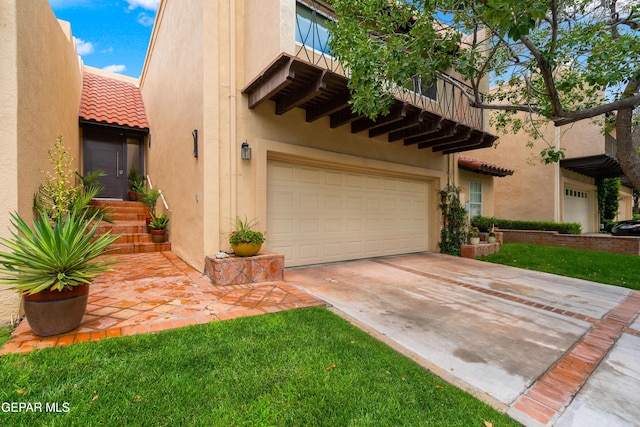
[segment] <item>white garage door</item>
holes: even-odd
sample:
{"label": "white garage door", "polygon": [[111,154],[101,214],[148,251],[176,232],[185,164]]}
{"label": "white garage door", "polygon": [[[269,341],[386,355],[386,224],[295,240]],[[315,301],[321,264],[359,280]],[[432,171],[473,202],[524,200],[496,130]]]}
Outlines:
{"label": "white garage door", "polygon": [[565,189],[564,202],[564,209],[563,222],[577,222],[581,224],[583,233],[593,232],[597,231],[594,224],[593,215],[594,211],[593,204],[595,203],[594,199],[595,195],[591,192],[567,187]]}
{"label": "white garage door", "polygon": [[267,202],[267,240],[268,250],[284,254],[286,266],[294,266],[422,251],[428,250],[428,200],[431,188],[427,182],[423,181],[358,172],[274,161],[268,162]]}

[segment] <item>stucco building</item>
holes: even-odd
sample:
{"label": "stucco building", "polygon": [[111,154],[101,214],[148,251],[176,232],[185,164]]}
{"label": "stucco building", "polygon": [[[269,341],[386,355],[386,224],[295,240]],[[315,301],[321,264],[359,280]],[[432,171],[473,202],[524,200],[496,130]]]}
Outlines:
{"label": "stucco building", "polygon": [[[577,222],[581,224],[583,233],[600,232],[596,179],[620,177],[622,182],[617,220],[632,219],[632,189],[621,169],[616,157],[616,140],[610,135],[603,135],[601,123],[585,120],[574,124],[555,128],[550,122],[542,128],[542,137],[536,140],[524,133],[502,135],[495,149],[472,151],[467,154],[477,159],[504,164],[517,171],[511,178],[495,181],[493,207],[497,218],[540,221]],[[550,146],[564,149],[565,159],[553,164],[542,164],[540,152]]]}
{"label": "stucco building", "polygon": [[[389,114],[374,121],[351,113],[344,69],[326,53],[327,22],[336,17],[322,1],[165,0],[160,3],[141,79],[137,80],[85,67],[76,52],[69,23],[57,21],[46,0],[0,0],[0,57],[4,66],[0,85],[0,146],[2,167],[0,191],[0,237],[9,237],[10,213],[16,211],[28,219],[31,215],[32,196],[42,179],[40,170],[49,168],[47,150],[62,133],[79,172],[99,168],[107,172],[105,198],[126,198],[126,175],[135,166],[163,191],[167,204],[159,208],[171,217],[170,237],[173,252],[202,272],[206,256],[229,248],[228,237],[237,217],[256,219],[267,234],[265,250],[285,254],[285,265],[292,266],[413,252],[437,250],[440,225],[437,191],[449,183],[465,188],[465,201],[486,215],[493,215],[493,176],[504,176],[506,170],[492,166],[458,169],[458,154],[475,148],[490,147],[497,137],[488,130],[488,119],[481,111],[469,108],[459,88],[441,80],[427,86],[417,79],[410,87],[396,89],[397,100]],[[0,292],[0,320],[4,322],[17,313],[18,297],[4,288]]]}

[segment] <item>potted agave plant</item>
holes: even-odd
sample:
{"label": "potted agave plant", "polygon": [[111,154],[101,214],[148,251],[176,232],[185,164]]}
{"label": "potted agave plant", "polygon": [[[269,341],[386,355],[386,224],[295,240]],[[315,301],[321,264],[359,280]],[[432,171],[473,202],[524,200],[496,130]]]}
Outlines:
{"label": "potted agave plant", "polygon": [[72,173],[63,171],[69,162],[60,136],[55,148],[49,151],[56,170],[56,176],[49,176],[36,195],[34,218],[31,226],[17,213],[11,214],[11,239],[0,238],[0,246],[7,250],[0,252],[0,283],[10,285],[22,294],[23,306],[29,325],[34,333],[41,336],[57,335],[78,328],[86,308],[90,284],[95,276],[110,269],[111,259],[98,258],[117,237],[109,233],[95,235],[104,214],[101,210],[90,209],[89,202],[101,190],[97,187],[74,186],[70,185]]}
{"label": "potted agave plant", "polygon": [[155,215],[152,212],[151,216],[151,220],[149,224],[150,231],[153,243],[161,243],[167,241],[167,227],[169,219],[165,214],[161,214]]}
{"label": "potted agave plant", "polygon": [[237,256],[243,257],[254,256],[260,251],[262,244],[265,240],[263,232],[253,230],[258,225],[256,220],[249,221],[246,219],[236,218],[236,229],[232,231],[230,236],[229,241],[234,252]]}

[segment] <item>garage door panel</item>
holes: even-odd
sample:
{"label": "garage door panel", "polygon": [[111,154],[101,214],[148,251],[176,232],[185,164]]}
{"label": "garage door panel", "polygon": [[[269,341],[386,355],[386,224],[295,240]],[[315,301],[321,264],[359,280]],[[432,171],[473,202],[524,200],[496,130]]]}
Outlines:
{"label": "garage door panel", "polygon": [[268,233],[267,250],[284,253],[286,266],[302,265],[427,250],[428,191],[430,187],[427,182],[379,175],[274,161],[268,162],[267,200]]}

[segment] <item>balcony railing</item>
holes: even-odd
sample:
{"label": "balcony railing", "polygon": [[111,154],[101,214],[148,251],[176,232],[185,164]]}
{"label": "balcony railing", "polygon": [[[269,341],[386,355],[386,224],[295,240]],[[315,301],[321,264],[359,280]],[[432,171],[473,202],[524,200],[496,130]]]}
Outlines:
{"label": "balcony railing", "polygon": [[[330,21],[335,21],[336,17],[332,10],[324,3],[313,0],[297,1],[296,26],[296,52],[295,56],[321,68],[349,77],[349,69],[343,67],[330,53],[328,42],[328,28]],[[484,121],[483,110],[470,106],[467,95],[472,93],[472,87],[450,76],[445,74],[446,77],[437,77],[435,84],[436,97],[402,87],[396,87],[391,91],[395,98],[403,102],[407,102],[415,106],[448,119],[475,129],[482,130]]]}
{"label": "balcony railing", "polygon": [[604,154],[612,158],[617,160],[617,142],[615,138],[614,138],[609,134],[605,134],[605,150]]}

